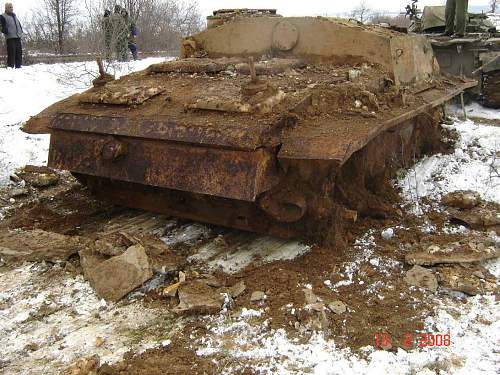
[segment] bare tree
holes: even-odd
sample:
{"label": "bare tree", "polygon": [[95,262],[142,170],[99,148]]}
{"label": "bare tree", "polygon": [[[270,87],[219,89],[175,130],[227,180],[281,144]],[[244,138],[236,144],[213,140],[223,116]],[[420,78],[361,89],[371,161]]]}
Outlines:
{"label": "bare tree", "polygon": [[60,54],[64,53],[65,43],[70,34],[73,20],[77,13],[75,0],[43,0],[40,8],[34,11],[32,18],[32,25],[31,31],[35,33],[35,38],[48,42],[53,46],[55,51]]}
{"label": "bare tree", "polygon": [[365,1],[367,0],[361,0],[361,2],[354,8],[350,14],[351,17],[363,23],[367,21],[369,18],[372,11],[369,7],[367,2]]}
{"label": "bare tree", "polygon": [[493,13],[495,14],[498,8],[499,2],[498,0],[490,0],[489,4],[490,6],[491,13]]}

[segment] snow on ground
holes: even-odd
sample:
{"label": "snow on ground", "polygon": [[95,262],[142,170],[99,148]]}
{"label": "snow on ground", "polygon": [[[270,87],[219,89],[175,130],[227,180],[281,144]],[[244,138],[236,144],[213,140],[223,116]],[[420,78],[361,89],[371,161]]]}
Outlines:
{"label": "snow on ground", "polygon": [[[207,320],[209,334],[197,342],[197,355],[210,355],[221,353],[237,358],[241,364],[226,369],[228,374],[246,367],[265,373],[293,374],[298,373],[329,374],[471,374],[497,374],[500,364],[498,353],[500,349],[500,308],[495,296],[482,296],[468,297],[460,293],[461,303],[457,305],[456,295],[440,294],[433,297],[436,315],[425,320],[425,332],[449,334],[453,343],[448,347],[418,348],[412,351],[399,350],[395,353],[367,347],[363,349],[365,356],[361,357],[347,349],[337,349],[334,339],[329,339],[320,333],[312,335],[309,341],[304,344],[288,337],[284,330],[269,330],[266,324],[252,324],[251,318],[241,317],[230,323],[223,316]],[[500,128],[467,121],[457,121],[448,128],[456,130],[460,137],[455,152],[450,155],[437,155],[426,158],[404,173],[396,183],[402,190],[402,195],[414,211],[423,213],[422,198],[429,198],[437,204],[443,194],[457,190],[470,189],[479,191],[484,199],[500,203],[500,176],[492,178],[491,167],[500,169]],[[353,276],[358,270],[361,264],[369,259],[383,267],[397,267],[402,265],[384,262],[386,259],[373,259],[374,233],[370,231],[356,242],[358,258],[349,264],[342,265],[341,270],[346,278],[334,286],[327,280],[324,284],[334,289],[353,282]],[[500,260],[485,262],[484,267],[499,278]],[[474,111],[484,114],[490,119],[500,118],[500,111],[484,110],[479,108]],[[433,228],[421,228],[425,232]]]}
{"label": "snow on ground", "polygon": [[[62,272],[59,265],[50,266],[42,263],[25,265],[16,269],[0,272],[0,368],[3,374],[48,374],[57,373],[79,358],[98,354],[103,362],[112,363],[122,359],[123,354],[131,350],[140,352],[151,347],[160,346],[162,341],[170,337],[172,330],[163,330],[168,319],[168,310],[157,308],[146,308],[141,302],[113,304],[100,300],[82,276],[75,276]],[[102,344],[97,343],[102,338]]]}
{"label": "snow on ground", "polygon": [[326,375],[365,374],[457,374],[496,374],[498,369],[498,361],[497,354],[500,349],[500,311],[494,296],[477,297],[469,298],[466,303],[456,307],[452,300],[445,299],[441,304],[437,298],[437,317],[427,319],[425,328],[427,332],[437,332],[450,334],[452,344],[448,347],[421,348],[411,351],[400,349],[395,353],[366,347],[362,349],[365,359],[347,349],[336,348],[335,340],[327,339],[320,333],[313,334],[308,342],[304,344],[289,338],[283,329],[268,331],[267,324],[252,324],[250,319],[240,317],[230,324],[222,316],[208,322],[209,335],[198,342],[198,355],[210,355],[222,352],[239,360],[241,367],[228,368],[224,373],[229,374],[249,366],[257,372],[287,374],[306,373]]}
{"label": "snow on ground", "polygon": [[[100,301],[82,277],[60,272],[57,281],[43,275],[52,272],[43,264],[34,264],[0,272],[0,366],[6,373],[52,373],[82,356],[98,353],[104,361],[115,362],[128,349],[137,350],[160,345],[174,330],[164,310],[146,309],[140,302],[108,305]],[[400,349],[395,353],[365,348],[366,356],[360,357],[349,350],[337,348],[334,340],[315,333],[306,344],[288,337],[283,330],[270,331],[266,325],[251,323],[262,312],[246,311],[232,321],[225,316],[205,319],[209,333],[198,344],[198,355],[229,354],[263,372],[334,374],[435,374],[437,369],[442,374],[498,373],[500,348],[500,310],[493,296],[463,297],[461,305],[451,296],[441,294],[436,300],[436,316],[426,320],[426,332],[449,333],[452,339],[451,347],[419,349],[408,352]],[[17,70],[0,70],[0,183],[5,183],[9,174],[15,167],[27,163],[44,164],[48,145],[46,137],[24,135],[18,127],[31,116],[56,101],[86,88],[90,78],[85,71],[95,69],[92,65],[74,64],[37,65]],[[404,174],[398,182],[407,203],[422,210],[421,198],[427,197],[437,202],[443,193],[459,189],[471,189],[479,191],[485,199],[500,202],[500,179],[492,176],[492,170],[499,168],[500,128],[469,121],[458,121],[449,127],[459,132],[460,140],[454,153],[426,158]],[[253,260],[243,249],[220,257],[220,252],[209,245],[200,248],[199,258],[227,271]],[[204,227],[192,226],[164,239],[166,243],[175,244],[184,241],[196,243],[207,235]],[[295,243],[292,247],[276,242],[273,253],[286,257],[293,257],[307,251],[307,247]],[[356,243],[362,260],[372,253],[373,233],[368,233]],[[143,68],[159,59],[149,59],[121,66],[118,74]],[[359,264],[343,265],[345,282],[350,283]],[[485,111],[472,106],[471,111],[485,117],[500,118],[500,111]],[[386,267],[400,266],[386,259],[370,257],[370,261]],[[499,276],[499,261],[485,263],[490,271]],[[263,245],[257,239],[250,243],[250,248],[259,249]],[[102,346],[96,346],[97,336],[105,340]],[[224,346],[228,341],[238,345]],[[236,369],[228,367],[227,374]]]}
{"label": "snow on ground", "polygon": [[[498,110],[491,109],[484,107],[478,103],[474,102],[466,106],[466,111],[468,116],[470,117],[484,119],[492,120],[496,120],[500,121],[500,115]],[[450,108],[454,114],[458,116],[462,116],[463,110],[458,106],[452,106]]]}
{"label": "snow on ground", "polygon": [[[459,138],[455,152],[449,155],[436,155],[425,158],[409,170],[404,171],[404,175],[397,183],[402,190],[402,195],[406,202],[413,205],[417,213],[423,209],[421,200],[424,196],[438,203],[442,195],[457,190],[474,190],[481,194],[482,198],[489,201],[500,203],[500,127],[484,125],[470,121],[456,121],[453,125],[445,127],[458,132]],[[500,111],[490,111],[489,114],[500,119]]]}
{"label": "snow on ground", "polygon": [[[19,130],[20,126],[32,116],[37,114],[50,105],[69,96],[83,91],[90,87],[92,79],[97,76],[97,65],[93,62],[82,62],[84,63],[39,64],[26,66],[21,69],[0,69],[0,133],[0,185],[7,184],[9,175],[15,168],[27,164],[44,165],[47,160],[49,141],[49,135],[28,135]],[[150,58],[131,62],[110,65],[110,72],[118,77],[133,71],[141,70],[150,65],[165,60],[162,58]]]}

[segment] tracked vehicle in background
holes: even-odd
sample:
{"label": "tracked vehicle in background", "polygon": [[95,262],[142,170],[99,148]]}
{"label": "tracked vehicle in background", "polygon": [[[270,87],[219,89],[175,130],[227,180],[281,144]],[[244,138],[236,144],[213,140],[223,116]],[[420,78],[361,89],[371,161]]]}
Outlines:
{"label": "tracked vehicle in background", "polygon": [[478,79],[479,85],[471,91],[478,100],[487,107],[500,108],[500,32],[487,14],[469,13],[467,23],[467,34],[461,38],[452,38],[439,35],[445,32],[445,6],[426,6],[420,15],[414,0],[414,5],[406,7],[413,22],[408,31],[426,35],[430,41],[439,64],[442,71],[452,75]]}
{"label": "tracked vehicle in background", "polygon": [[110,81],[96,82],[96,87],[51,106],[26,124],[25,131],[51,134],[48,166],[71,171],[97,195],[121,205],[169,214],[179,217],[287,238],[303,236],[338,242],[342,240],[343,224],[360,216],[385,217],[392,208],[385,203],[383,193],[389,174],[427,152],[432,152],[439,142],[439,107],[477,82],[441,76],[429,41],[424,36],[411,36],[375,27],[366,27],[335,19],[305,17],[283,18],[273,10],[231,11],[215,13],[217,20],[207,30],[182,40],[181,58],[150,66],[147,70]]}

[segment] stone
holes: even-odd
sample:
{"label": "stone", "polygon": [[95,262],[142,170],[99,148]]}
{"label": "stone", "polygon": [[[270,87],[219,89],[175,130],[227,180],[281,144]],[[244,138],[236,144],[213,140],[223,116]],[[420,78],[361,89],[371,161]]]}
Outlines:
{"label": "stone", "polygon": [[306,303],[307,305],[311,305],[314,304],[319,301],[319,299],[314,293],[311,289],[306,289],[303,289],[304,294]]}
{"label": "stone", "polygon": [[416,265],[406,273],[405,279],[406,283],[410,285],[419,287],[434,292],[436,291],[438,286],[438,282],[436,277],[434,273],[430,270],[417,265]]}
{"label": "stone", "polygon": [[161,295],[167,297],[173,298],[173,297],[177,296],[178,290],[181,284],[180,282],[173,284],[166,287],[162,290]]}
{"label": "stone", "polygon": [[254,291],[251,296],[251,299],[250,297],[251,302],[257,302],[265,300],[267,297],[265,293],[261,291]]}
{"label": "stone", "polygon": [[76,236],[69,236],[51,232],[36,229],[34,230],[6,230],[0,232],[0,257],[7,262],[11,262],[20,260],[25,261],[39,262],[44,261],[65,261],[75,254],[86,247],[86,241],[80,237]]}
{"label": "stone", "polygon": [[436,267],[437,276],[440,285],[446,288],[473,296],[481,294],[488,294],[498,292],[497,280],[496,277],[483,267],[478,265],[470,264],[461,264],[459,265],[448,265]]}
{"label": "stone", "polygon": [[456,191],[447,194],[442,198],[441,203],[446,206],[459,208],[464,209],[468,209],[473,208],[479,205],[482,201],[481,197],[478,192],[470,191]]}
{"label": "stone", "polygon": [[117,246],[114,244],[110,242],[103,240],[96,240],[93,247],[95,251],[103,255],[108,256],[117,256],[123,254],[126,250],[126,248]]}
{"label": "stone", "polygon": [[394,230],[392,228],[388,228],[384,230],[383,230],[381,234],[381,237],[385,240],[389,240],[393,238],[394,236]]}
{"label": "stone", "polygon": [[495,208],[478,208],[476,209],[463,211],[457,210],[450,210],[450,216],[452,220],[461,222],[474,229],[481,229],[485,227],[500,226],[500,212]]}
{"label": "stone", "polygon": [[306,306],[306,307],[311,309],[317,312],[321,312],[325,310],[325,304],[322,302],[316,302],[318,303],[311,304]]}
{"label": "stone", "polygon": [[348,73],[348,77],[349,81],[354,82],[358,80],[361,75],[362,71],[357,69],[350,69]]}
{"label": "stone", "polygon": [[96,337],[95,344],[96,347],[99,348],[103,346],[105,342],[105,340],[104,339],[100,337]]}
{"label": "stone", "polygon": [[16,198],[28,195],[29,191],[27,189],[23,188],[15,188],[17,189],[13,189],[10,193],[10,197],[12,198]]}
{"label": "stone", "polygon": [[62,372],[63,375],[88,375],[95,374],[100,364],[100,358],[96,355],[78,359],[75,363]]}
{"label": "stone", "polygon": [[229,288],[229,293],[233,299],[235,299],[242,295],[246,290],[246,286],[244,282],[245,281],[241,281]]}
{"label": "stone", "polygon": [[59,182],[59,178],[56,174],[40,173],[42,174],[35,175],[29,182],[35,187],[40,188],[44,188],[49,187],[55,185]]}
{"label": "stone", "polygon": [[328,304],[328,309],[334,313],[339,315],[345,313],[347,310],[347,306],[341,301],[334,301]]}
{"label": "stone", "polygon": [[458,243],[456,244],[450,244],[450,247],[444,249],[434,245],[429,246],[426,251],[407,254],[405,258],[406,263],[413,265],[428,266],[439,264],[472,263],[479,262],[499,257],[500,254],[493,244],[482,244],[479,246],[473,243],[471,247],[471,243],[463,245]]}
{"label": "stone", "polygon": [[118,301],[130,292],[143,284],[153,276],[152,268],[144,248],[140,245],[130,246],[122,255],[116,256],[104,261],[100,262],[99,257],[88,255],[83,256],[82,266],[85,275],[96,292],[101,298],[111,301]]}
{"label": "stone", "polygon": [[179,305],[172,310],[178,314],[188,315],[201,314],[214,314],[219,313],[224,302],[224,297],[217,290],[210,287],[204,282],[200,280],[192,280],[181,284],[178,289]]}
{"label": "stone", "polygon": [[179,282],[179,283],[183,283],[186,282],[186,274],[184,272],[180,271],[178,276]]}

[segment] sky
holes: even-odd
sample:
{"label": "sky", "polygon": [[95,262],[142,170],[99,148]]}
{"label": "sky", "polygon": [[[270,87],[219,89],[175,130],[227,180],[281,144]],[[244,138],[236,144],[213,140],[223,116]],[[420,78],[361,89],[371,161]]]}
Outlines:
{"label": "sky", "polygon": [[[278,13],[287,16],[324,15],[332,16],[347,13],[353,9],[361,1],[336,1],[314,0],[303,1],[283,0],[198,0],[199,7],[203,16],[210,15],[213,10],[224,8],[274,8],[278,9]],[[370,9],[395,13],[403,11],[410,0],[365,0]],[[37,6],[41,0],[10,0],[14,5],[15,11],[21,18],[29,13],[31,9]],[[426,5],[443,5],[446,0],[421,0],[417,3],[421,9]],[[489,0],[469,0],[469,6],[486,5]]]}

